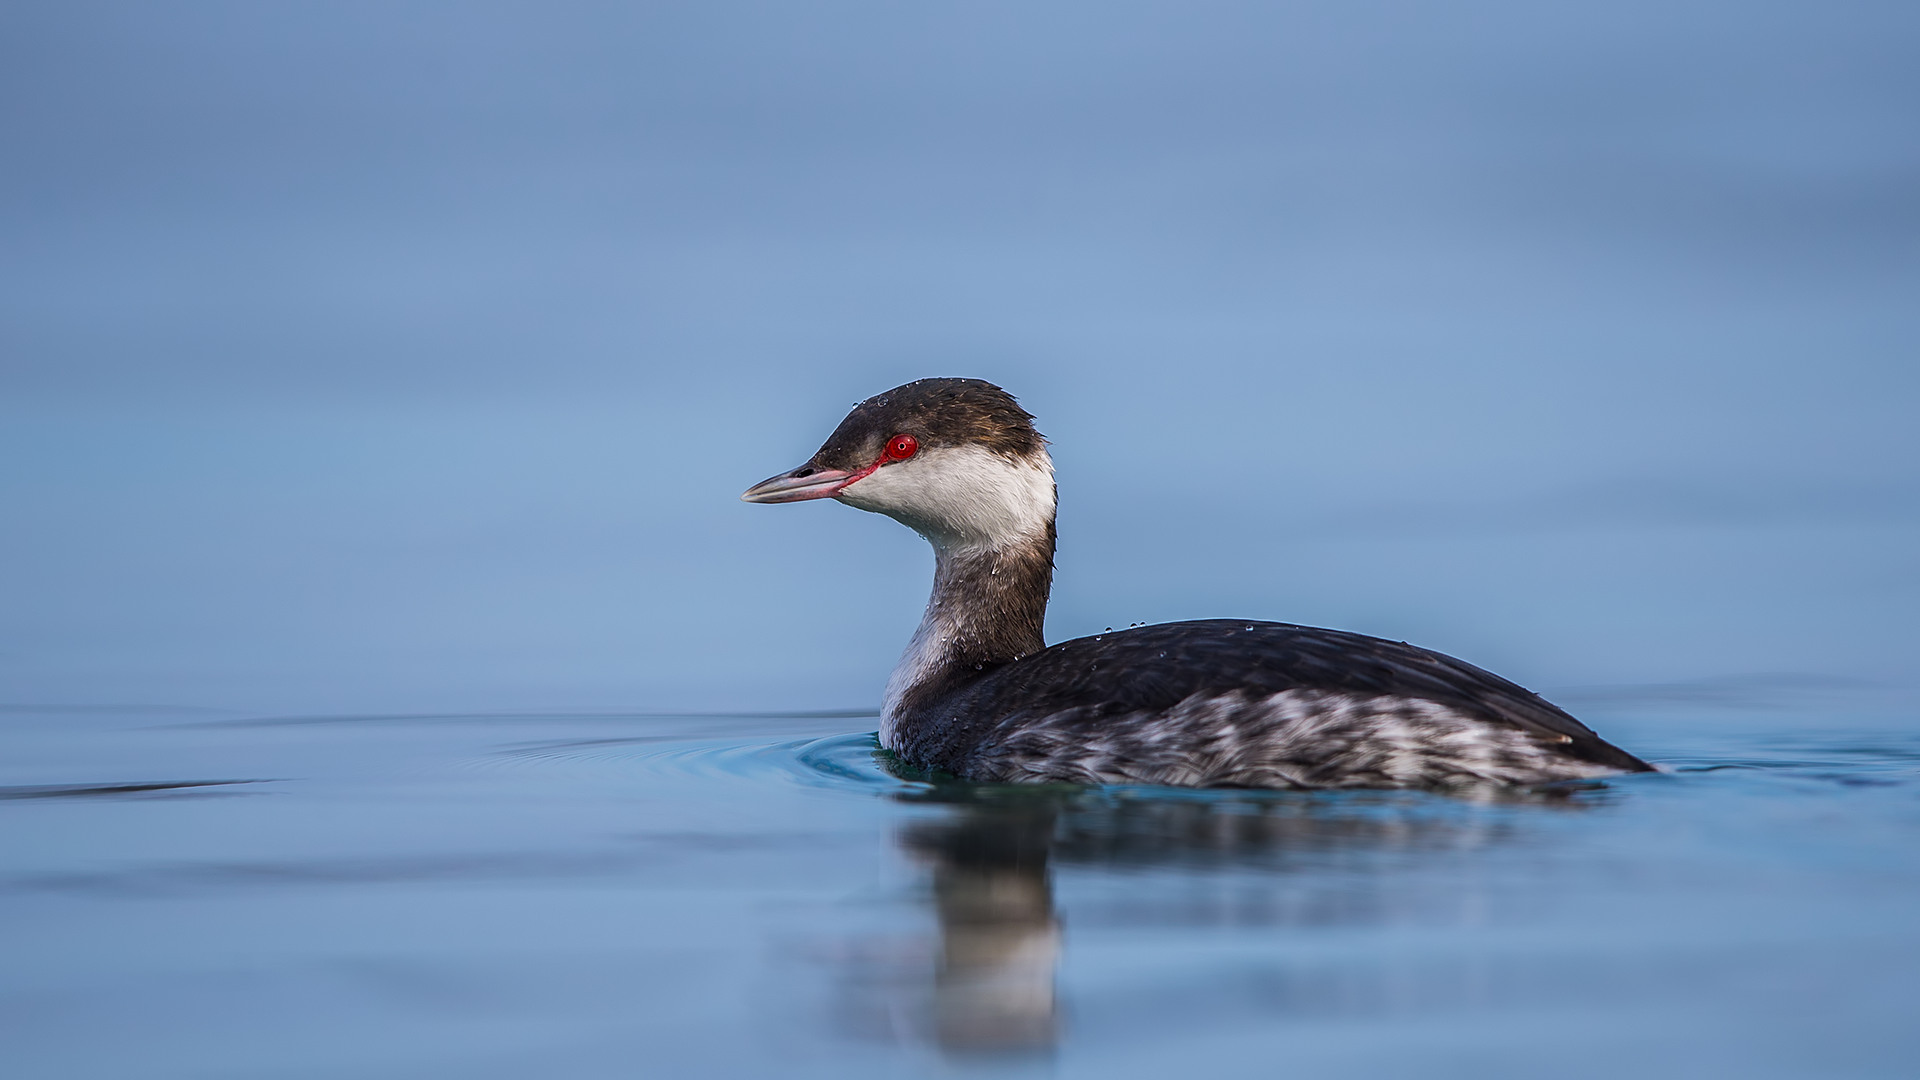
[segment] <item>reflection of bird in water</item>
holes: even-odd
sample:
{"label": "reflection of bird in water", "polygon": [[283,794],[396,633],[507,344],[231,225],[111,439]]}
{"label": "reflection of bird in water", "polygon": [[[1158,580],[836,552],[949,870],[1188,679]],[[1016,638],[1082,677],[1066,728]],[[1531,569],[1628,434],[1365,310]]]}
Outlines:
{"label": "reflection of bird in water", "polygon": [[[1055,975],[1063,941],[1053,899],[1052,868],[1174,869],[1187,905],[1170,907],[1139,899],[1115,910],[1124,922],[1163,924],[1219,919],[1299,925],[1349,924],[1390,918],[1389,905],[1364,880],[1391,880],[1407,859],[1462,852],[1500,841],[1517,831],[1517,823],[1454,800],[1386,793],[1350,793],[1336,796],[1244,794],[1204,797],[944,784],[906,796],[907,801],[947,805],[949,816],[914,823],[901,832],[900,845],[930,867],[941,942],[932,983],[932,1037],[944,1050],[962,1054],[1046,1051],[1059,1030]],[[1235,881],[1256,891],[1265,904],[1194,907],[1194,886]],[[1524,795],[1524,802],[1570,809],[1583,808],[1583,790]],[[1363,874],[1331,883],[1313,871],[1336,865]],[[1310,881],[1307,895],[1286,896],[1284,884]]]}
{"label": "reflection of bird in water", "polygon": [[975,781],[1281,788],[1531,785],[1651,769],[1538,695],[1468,663],[1402,642],[1275,622],[1216,620],[1146,626],[1047,646],[1042,633],[1056,552],[1053,462],[1030,416],[1004,390],[979,380],[927,378],[858,404],[808,462],[744,492],[747,501],[773,503],[829,498],[893,517],[927,537],[937,551],[934,588],[925,616],[888,684],[880,726],[880,743],[906,760]]}
{"label": "reflection of bird in water", "polygon": [[1048,863],[1051,812],[1023,808],[1007,811],[977,809],[955,820],[921,824],[906,831],[902,845],[932,862],[934,898],[941,932],[941,946],[934,986],[935,1039],[945,1048],[960,1051],[1014,1051],[1051,1046],[1056,1028],[1055,971],[1061,936],[1054,914]]}

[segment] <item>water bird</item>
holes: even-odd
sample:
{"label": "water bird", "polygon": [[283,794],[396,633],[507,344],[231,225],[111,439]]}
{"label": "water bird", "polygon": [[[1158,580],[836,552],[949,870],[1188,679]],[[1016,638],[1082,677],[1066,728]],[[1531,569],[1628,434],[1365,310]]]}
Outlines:
{"label": "water bird", "polygon": [[925,614],[886,686],[879,735],[881,745],[911,765],[979,782],[1046,782],[1264,788],[1437,787],[1546,784],[1653,768],[1603,739],[1574,717],[1521,686],[1453,657],[1408,644],[1350,632],[1260,620],[1214,619],[1141,626],[1047,645],[1042,630],[1054,570],[1056,486],[1047,442],[1012,394],[982,380],[929,377],[859,402],[806,463],[750,487],[741,497],[751,503],[784,503],[828,498],[896,519],[927,539],[936,555],[933,589]]}

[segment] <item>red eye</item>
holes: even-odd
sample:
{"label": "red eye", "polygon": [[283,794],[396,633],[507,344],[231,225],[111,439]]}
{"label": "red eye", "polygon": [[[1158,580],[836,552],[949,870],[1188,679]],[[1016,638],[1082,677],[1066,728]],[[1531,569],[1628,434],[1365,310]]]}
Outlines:
{"label": "red eye", "polygon": [[886,461],[902,461],[912,457],[917,451],[918,446],[916,437],[903,433],[893,436],[888,442],[885,453]]}

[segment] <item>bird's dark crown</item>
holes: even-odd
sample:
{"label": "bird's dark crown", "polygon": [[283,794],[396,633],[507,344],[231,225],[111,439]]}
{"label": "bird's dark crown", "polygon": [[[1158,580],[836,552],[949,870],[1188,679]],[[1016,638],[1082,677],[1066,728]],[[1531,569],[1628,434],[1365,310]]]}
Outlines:
{"label": "bird's dark crown", "polygon": [[959,378],[926,378],[902,385],[861,402],[846,416],[810,462],[821,468],[860,470],[878,459],[887,440],[898,434],[911,434],[924,449],[977,445],[1016,462],[1043,451],[1046,442],[1033,426],[1033,419],[1006,390],[982,380]]}

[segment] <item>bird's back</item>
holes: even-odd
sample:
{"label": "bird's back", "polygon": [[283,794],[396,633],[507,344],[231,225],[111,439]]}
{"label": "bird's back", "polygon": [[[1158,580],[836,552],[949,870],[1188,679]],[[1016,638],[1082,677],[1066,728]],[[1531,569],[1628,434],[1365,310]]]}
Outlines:
{"label": "bird's back", "polygon": [[1538,783],[1651,768],[1536,694],[1470,664],[1420,647],[1352,633],[1271,622],[1210,620],[1154,625],[1067,641],[999,667],[898,719],[893,749],[914,762],[974,779],[1272,787],[1395,786],[1467,782]]}

